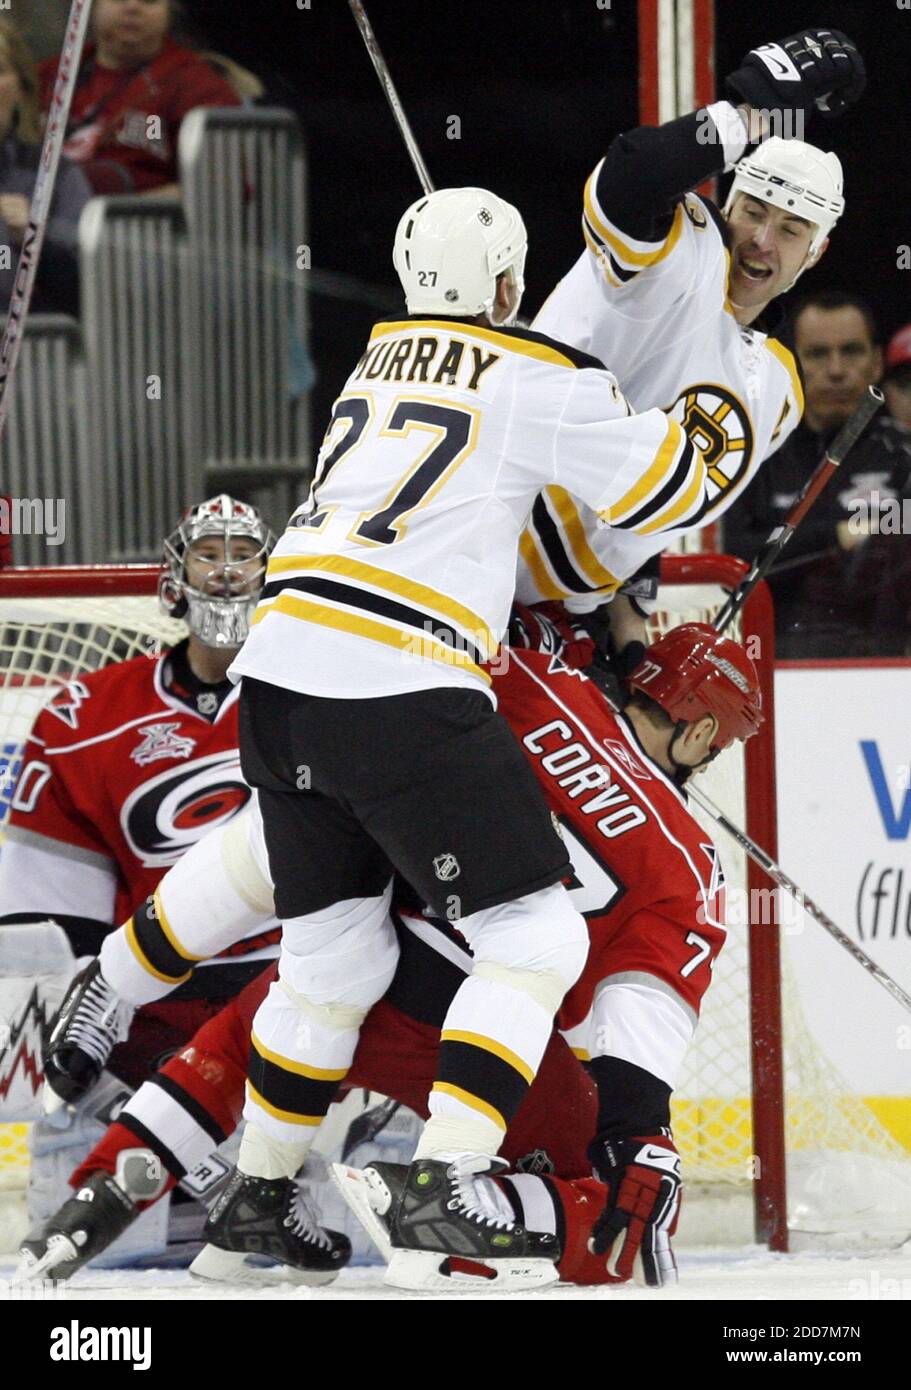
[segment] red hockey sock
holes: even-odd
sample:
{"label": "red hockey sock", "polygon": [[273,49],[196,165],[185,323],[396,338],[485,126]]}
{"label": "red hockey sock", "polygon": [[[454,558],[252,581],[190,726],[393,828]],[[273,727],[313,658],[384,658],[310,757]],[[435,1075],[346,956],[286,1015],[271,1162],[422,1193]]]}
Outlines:
{"label": "red hockey sock", "polygon": [[[100,1141],[91,1151],[80,1166],[74,1171],[69,1180],[70,1186],[77,1190],[92,1173],[101,1170],[114,1174],[118,1157],[125,1150],[148,1147],[147,1143],[122,1123],[115,1121],[109,1127]],[[170,1191],[179,1180],[172,1174],[168,1172],[166,1185],[160,1195]],[[144,1210],[152,1204],[149,1200],[137,1203],[139,1210]]]}

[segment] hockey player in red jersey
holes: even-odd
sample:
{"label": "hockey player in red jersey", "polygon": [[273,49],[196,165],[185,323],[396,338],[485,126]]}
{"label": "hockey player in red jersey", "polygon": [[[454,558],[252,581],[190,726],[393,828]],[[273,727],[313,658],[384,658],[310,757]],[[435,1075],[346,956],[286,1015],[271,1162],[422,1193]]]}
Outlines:
{"label": "hockey player in red jersey", "polygon": [[[185,619],[189,634],[170,648],[111,665],[63,684],[39,713],[25,747],[0,859],[0,976],[21,978],[32,1008],[32,1042],[46,1021],[37,977],[56,972],[43,953],[49,951],[54,962],[97,954],[106,933],[132,913],[154,911],[154,891],[160,878],[207,829],[227,823],[250,798],[238,764],[237,690],[226,677],[227,668],[244,638],[260,592],[273,537],[255,509],[222,494],[190,509],[166,541],[159,590],[162,607],[173,619]],[[110,1065],[119,1082],[137,1087],[156,1064],[182,1044],[277,953],[278,923],[259,920],[253,933],[221,960],[205,965],[186,992],[139,1011],[129,1048],[118,1048]],[[41,1179],[40,1147],[45,1137],[56,1154],[65,1136],[40,1125],[34,1128],[33,1188]],[[59,1191],[36,1195],[35,1214],[48,1215],[60,1201]],[[0,1084],[24,1060],[10,1048],[6,1059],[0,1049]],[[93,1002],[102,1013],[112,1004],[99,981],[93,987]],[[120,1007],[113,1010],[118,1034],[125,1037],[131,1011]],[[121,1083],[117,1088],[121,1101],[129,1094]],[[10,1022],[23,1023],[17,1006]],[[69,1154],[64,1177],[77,1155]]]}
{"label": "hockey player in red jersey", "polygon": [[[540,1073],[509,1129],[503,1154],[514,1167],[554,1167],[551,1175],[525,1170],[481,1183],[493,1217],[504,1200],[526,1225],[552,1233],[561,1245],[560,1277],[582,1283],[629,1278],[637,1256],[650,1283],[674,1277],[670,1245],[679,1200],[679,1165],[669,1129],[669,1098],[724,936],[722,879],[713,842],[687,809],[683,784],[692,771],[734,740],[754,732],[761,718],[755,671],[740,647],[699,626],[678,629],[653,647],[632,679],[634,696],[626,714],[618,718],[595,685],[573,663],[591,655],[591,643],[565,645],[553,623],[525,610],[513,626],[513,637],[539,650],[514,649],[495,683],[500,703],[539,777],[568,844],[575,877],[569,886],[590,927],[591,951],[584,974],[565,1001]],[[141,1091],[70,1181],[110,1185],[120,1153],[142,1147],[176,1180],[203,1157],[214,1136],[230,1133],[240,1112],[250,1023],[272,975],[252,983]],[[456,924],[434,920],[400,892],[397,912],[402,954],[392,987],[368,1017],[348,1082],[385,1092],[425,1115],[446,1007],[473,963]],[[381,1163],[364,1177],[346,1172],[342,1186],[382,1246],[382,1196],[402,1176]],[[71,1198],[45,1233],[87,1232],[80,1257],[67,1263],[69,1273],[114,1238],[98,1207],[89,1216]],[[205,915],[205,905],[180,905],[179,942],[172,933],[169,949],[193,954],[185,926]],[[115,1220],[126,1225],[144,1203],[139,1192],[119,1197]],[[240,1256],[229,1277],[245,1278]],[[162,963],[150,934],[144,948]]]}

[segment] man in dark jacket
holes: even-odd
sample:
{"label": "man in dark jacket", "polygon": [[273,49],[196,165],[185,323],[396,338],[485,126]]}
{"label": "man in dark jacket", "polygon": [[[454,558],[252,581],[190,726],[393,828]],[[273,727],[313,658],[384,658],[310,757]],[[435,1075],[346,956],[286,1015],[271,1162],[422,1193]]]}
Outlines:
{"label": "man in dark jacket", "polygon": [[[899,631],[874,620],[877,596],[896,555],[896,543],[911,550],[911,539],[894,531],[902,498],[911,499],[911,432],[881,414],[859,441],[794,534],[770,578],[775,603],[777,655],[787,657],[841,657],[897,654],[903,647]],[[806,405],[803,421],[782,447],[766,464],[725,518],[724,549],[751,561],[774,526],[782,522],[831,440],[850,415],[868,386],[879,379],[883,365],[873,315],[859,296],[832,290],[806,296],[795,308],[789,329],[804,378]]]}

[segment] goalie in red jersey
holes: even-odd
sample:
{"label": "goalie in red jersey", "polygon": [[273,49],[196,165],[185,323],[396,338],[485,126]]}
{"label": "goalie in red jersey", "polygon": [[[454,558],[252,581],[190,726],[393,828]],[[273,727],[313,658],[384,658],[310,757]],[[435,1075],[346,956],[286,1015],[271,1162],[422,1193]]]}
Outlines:
{"label": "goalie in red jersey", "polygon": [[[591,948],[584,974],[565,1000],[541,1068],[509,1130],[503,1153],[517,1171],[480,1181],[486,1208],[477,1218],[496,1222],[505,1213],[559,1242],[561,1279],[584,1284],[629,1279],[639,1259],[647,1282],[658,1285],[675,1278],[671,1242],[679,1205],[681,1172],[670,1129],[670,1096],[724,937],[722,877],[714,844],[686,807],[685,780],[731,743],[754,733],[762,718],[756,672],[741,647],[697,624],[678,628],[652,647],[631,677],[632,699],[619,717],[577,664],[591,657],[591,645],[540,614],[519,610],[508,660],[494,681],[501,707],[530,759],[568,842],[575,878],[570,888],[589,925]],[[145,1084],[70,1181],[95,1192],[92,1208],[72,1197],[24,1252],[25,1270],[72,1274],[148,1206],[154,1184],[124,1192],[122,1154],[142,1155],[172,1186],[236,1125],[243,1102],[250,1023],[275,974],[270,969],[197,1033],[191,1044]],[[456,921],[440,922],[413,904],[404,888],[397,901],[402,956],[390,991],[368,1016],[348,1083],[380,1091],[426,1115],[446,1008],[473,963]],[[159,885],[169,932],[150,922],[107,938],[101,966],[121,995],[137,1003],[163,995],[192,965],[201,933],[229,935],[238,928],[225,917],[220,928],[191,868],[204,843]],[[384,1254],[393,1252],[395,1206],[407,1168],[381,1163],[340,1173],[340,1188]],[[202,1253],[195,1272],[240,1280],[248,1277],[242,1240]],[[309,1283],[333,1276],[293,1243],[280,1252]],[[254,817],[247,815],[252,859],[268,874]],[[64,1236],[57,1264],[46,1263],[50,1235]],[[456,1272],[441,1254],[440,1287]]]}
{"label": "goalie in red jersey", "polygon": [[[76,958],[95,957],[115,924],[152,903],[159,879],[210,827],[227,827],[251,795],[239,769],[236,690],[225,673],[245,635],[262,586],[272,535],[255,509],[223,494],[191,508],[165,542],[159,592],[162,607],[171,618],[185,620],[187,634],[173,646],[72,678],[40,710],[25,746],[0,856],[0,1020],[8,1019],[10,1042],[0,1052],[2,1119],[33,1119],[37,1114],[39,1037]],[[138,1011],[128,1048],[118,1046],[112,1056],[102,1123],[163,1059],[184,1043],[277,953],[278,927],[259,914],[229,955],[206,963],[183,991]],[[32,1217],[46,1218],[59,1203],[66,1177],[95,1137],[86,1113],[33,1125],[29,1204]],[[92,993],[99,1012],[109,1011],[116,1037],[124,1040],[132,1011],[107,998],[99,982]]]}

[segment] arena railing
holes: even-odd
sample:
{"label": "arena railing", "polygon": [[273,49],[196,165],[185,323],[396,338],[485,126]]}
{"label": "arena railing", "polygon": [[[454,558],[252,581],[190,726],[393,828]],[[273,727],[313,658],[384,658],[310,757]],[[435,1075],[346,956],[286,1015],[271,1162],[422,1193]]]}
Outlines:
{"label": "arena railing", "polygon": [[282,522],[295,503],[310,471],[308,398],[311,379],[307,279],[310,257],[307,243],[306,158],[299,124],[293,113],[277,108],[198,108],[184,119],[179,140],[180,175],[193,269],[194,309],[204,341],[218,346],[201,360],[203,448],[210,476],[229,486],[240,477],[248,487],[267,486]]}
{"label": "arena railing", "polygon": [[200,429],[201,358],[212,345],[205,342],[192,308],[191,261],[182,207],[176,200],[120,196],[92,200],[83,212],[79,228],[82,294],[82,324],[89,370],[88,384],[90,452],[82,483],[91,504],[89,524],[80,547],[79,560],[97,562],[149,558],[160,553],[161,537],[171,530],[180,511],[206,493]]}
{"label": "arena railing", "polygon": [[31,315],[27,322],[10,411],[2,444],[0,527],[8,530],[17,563],[30,565],[60,563],[101,557],[101,552],[90,554],[84,542],[91,516],[82,482],[89,468],[90,450],[86,403],[87,370],[79,324],[65,314]]}

